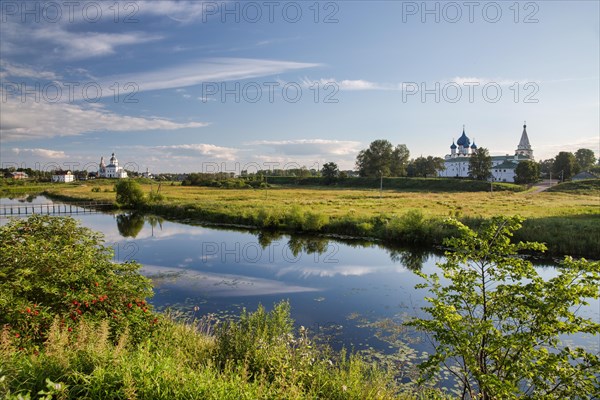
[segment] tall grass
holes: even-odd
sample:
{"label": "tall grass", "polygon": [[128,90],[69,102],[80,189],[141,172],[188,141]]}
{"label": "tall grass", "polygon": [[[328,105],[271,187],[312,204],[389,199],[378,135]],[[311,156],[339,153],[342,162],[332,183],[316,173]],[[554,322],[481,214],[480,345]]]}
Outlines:
{"label": "tall grass", "polygon": [[47,340],[39,350],[19,350],[5,330],[0,339],[0,397],[14,399],[46,393],[53,399],[337,399],[392,399],[431,398],[423,393],[402,393],[403,387],[395,382],[390,371],[386,372],[356,356],[344,352],[338,353],[316,345],[310,340],[305,329],[295,332],[289,314],[289,305],[285,302],[277,305],[269,313],[262,307],[253,313],[244,312],[238,322],[226,321],[214,325],[178,322],[164,317],[151,338],[141,343],[133,343],[126,332],[119,335],[116,341],[110,340],[109,324],[82,322],[74,332],[69,332],[57,322],[52,326]]}

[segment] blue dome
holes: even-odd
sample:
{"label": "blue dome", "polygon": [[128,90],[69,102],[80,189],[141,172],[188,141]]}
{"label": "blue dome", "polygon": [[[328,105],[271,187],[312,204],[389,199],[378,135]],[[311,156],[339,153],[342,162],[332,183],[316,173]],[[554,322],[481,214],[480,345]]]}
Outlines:
{"label": "blue dome", "polygon": [[464,129],[463,130],[461,137],[456,141],[457,145],[464,147],[468,147],[470,144],[470,140],[466,135]]}
{"label": "blue dome", "polygon": [[477,146],[474,141],[472,145],[471,144],[471,149],[477,149]]}
{"label": "blue dome", "polygon": [[456,149],[457,147],[457,145],[453,142],[451,146],[449,147],[452,149]]}

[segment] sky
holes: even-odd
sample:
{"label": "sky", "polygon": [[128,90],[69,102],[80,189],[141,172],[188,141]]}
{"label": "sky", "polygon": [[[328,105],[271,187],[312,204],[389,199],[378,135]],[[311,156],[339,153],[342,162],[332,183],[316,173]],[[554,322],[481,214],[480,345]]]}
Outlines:
{"label": "sky", "polygon": [[0,1],[0,164],[4,167],[55,168],[95,170],[102,156],[109,158],[114,151],[120,163],[130,170],[158,172],[236,172],[266,169],[316,168],[332,160],[342,169],[353,169],[358,152],[377,138],[408,146],[412,156],[445,156],[464,128],[468,137],[493,155],[514,154],[525,122],[536,160],[551,158],[559,152],[588,148],[600,156],[600,10],[598,1],[474,2],[344,1],[30,1]]}

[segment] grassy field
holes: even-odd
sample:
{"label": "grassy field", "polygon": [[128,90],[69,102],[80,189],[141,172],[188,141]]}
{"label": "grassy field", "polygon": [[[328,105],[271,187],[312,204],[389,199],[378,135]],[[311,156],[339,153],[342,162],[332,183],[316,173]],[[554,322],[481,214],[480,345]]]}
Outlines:
{"label": "grassy field", "polygon": [[[440,244],[444,237],[452,233],[443,229],[443,217],[456,217],[473,226],[490,217],[501,215],[519,215],[527,219],[523,227],[517,234],[517,239],[546,242],[552,255],[581,255],[590,258],[600,258],[600,190],[588,181],[583,191],[578,185],[575,191],[572,184],[559,185],[551,191],[537,193],[533,190],[517,192],[512,191],[482,192],[433,192],[340,188],[289,186],[271,187],[267,189],[225,189],[201,187],[186,187],[175,184],[161,184],[160,193],[165,197],[162,202],[148,205],[145,210],[176,219],[194,219],[208,222],[251,225],[259,228],[343,234],[378,238],[391,243],[418,244]],[[84,199],[114,201],[113,181],[99,180],[98,181],[56,186],[43,186],[49,193],[75,199]],[[158,184],[142,183],[143,190],[147,193],[158,190]]]}
{"label": "grassy field", "polygon": [[[237,210],[242,214],[263,209],[291,210],[294,206],[315,212],[322,212],[331,217],[337,217],[350,215],[368,218],[382,214],[401,216],[409,210],[420,210],[426,217],[439,216],[460,216],[474,218],[484,218],[497,215],[518,214],[526,218],[573,216],[600,216],[598,192],[594,195],[578,193],[548,192],[537,193],[504,191],[491,193],[486,192],[449,193],[443,192],[433,193],[417,192],[383,191],[364,189],[349,189],[272,187],[267,189],[224,189],[201,187],[186,187],[168,184],[161,185],[160,192],[165,198],[166,203],[177,205],[199,205],[209,210]],[[112,192],[114,181],[99,181],[95,183],[40,187],[51,192],[75,198],[114,201],[116,195]],[[142,184],[144,192],[157,191],[158,185]],[[94,187],[99,187],[99,192],[91,192]]]}

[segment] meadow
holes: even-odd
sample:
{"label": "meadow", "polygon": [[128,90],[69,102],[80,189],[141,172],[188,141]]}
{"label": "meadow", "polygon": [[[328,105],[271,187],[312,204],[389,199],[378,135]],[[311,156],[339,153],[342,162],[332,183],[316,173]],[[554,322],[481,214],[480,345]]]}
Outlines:
{"label": "meadow", "polygon": [[[145,204],[143,211],[155,213],[168,218],[222,224],[244,225],[264,229],[346,235],[373,238],[396,244],[421,245],[440,245],[445,237],[452,234],[444,225],[443,220],[448,217],[456,217],[474,228],[490,217],[502,215],[519,215],[527,219],[516,235],[517,240],[539,241],[548,244],[550,256],[563,255],[583,256],[594,259],[600,258],[600,192],[596,183],[575,184],[569,183],[557,186],[550,191],[537,193],[533,190],[515,190],[459,192],[441,190],[437,191],[359,189],[338,187],[274,186],[263,188],[230,189],[190,186],[182,186],[177,183],[159,183],[140,180],[144,193],[159,193],[158,200]],[[92,200],[115,201],[114,181],[99,180],[67,185],[49,185],[36,187],[52,196],[66,200]]]}

